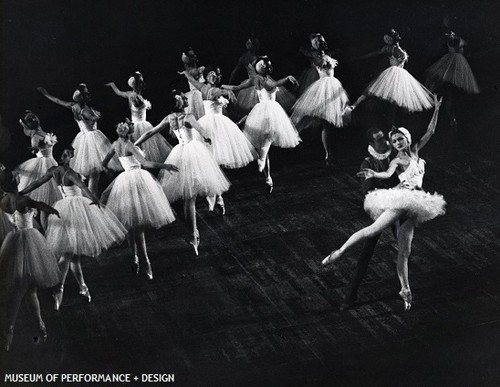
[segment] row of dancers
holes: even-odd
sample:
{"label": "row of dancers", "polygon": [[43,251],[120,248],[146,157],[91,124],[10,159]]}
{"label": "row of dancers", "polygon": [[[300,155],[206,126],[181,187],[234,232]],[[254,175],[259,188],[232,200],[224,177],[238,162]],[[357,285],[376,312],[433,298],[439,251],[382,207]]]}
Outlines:
{"label": "row of dancers", "polygon": [[[71,269],[80,287],[80,293],[90,301],[90,292],[84,280],[80,262],[80,256],[97,257],[105,250],[127,238],[132,252],[134,272],[143,270],[149,279],[154,279],[146,248],[145,230],[164,226],[176,220],[169,203],[183,199],[185,217],[189,230],[186,241],[197,255],[200,237],[196,222],[196,197],[207,197],[211,211],[216,204],[225,212],[222,194],[229,189],[230,183],[221,168],[240,168],[256,160],[271,192],[274,185],[270,173],[269,150],[271,145],[286,148],[295,147],[301,142],[298,129],[310,127],[318,119],[329,133],[329,126],[345,126],[351,112],[367,96],[376,96],[412,111],[436,108],[428,129],[421,141],[413,144],[410,133],[404,128],[393,129],[389,137],[396,155],[384,171],[368,169],[361,172],[365,179],[385,179],[397,172],[400,182],[396,188],[375,191],[366,196],[365,208],[375,221],[371,226],[356,233],[340,248],[323,260],[324,265],[333,262],[354,244],[365,238],[373,238],[385,228],[398,222],[398,274],[406,310],[412,305],[407,266],[414,226],[444,213],[445,202],[442,196],[421,191],[425,165],[418,153],[434,132],[442,99],[438,99],[403,68],[408,56],[399,46],[399,35],[393,30],[385,37],[391,65],[367,89],[366,93],[352,106],[348,106],[348,98],[340,82],[334,76],[335,60],[326,54],[323,37],[316,35],[312,41],[321,62],[315,66],[318,77],[291,106],[290,117],[283,107],[295,97],[282,86],[288,83],[300,85],[292,75],[275,81],[271,76],[273,66],[268,58],[259,56],[247,66],[250,78],[239,85],[220,85],[220,71],[216,68],[198,68],[195,52],[184,53],[182,58],[185,68],[180,74],[186,77],[192,90],[188,94],[172,91],[172,111],[154,128],[146,119],[146,110],[152,106],[142,95],[145,80],[140,72],[134,73],[127,82],[133,91],[122,92],[113,82],[107,84],[118,96],[128,99],[133,118],[117,125],[118,139],[112,144],[96,126],[101,114],[89,106],[90,94],[85,84],[78,85],[71,102],[64,101],[39,88],[40,92],[53,102],[71,110],[81,130],[70,147],[63,152],[59,164],[52,158],[52,149],[58,138],[42,130],[38,117],[28,110],[20,122],[38,156],[9,171],[3,171],[0,186],[5,193],[0,205],[0,236],[3,241],[0,253],[0,276],[8,294],[7,327],[4,331],[4,348],[9,349],[20,303],[25,293],[38,319],[42,338],[46,338],[46,330],[41,317],[36,292],[37,287],[54,287],[54,307],[60,308],[67,273]],[[246,116],[240,120],[243,130],[223,113],[228,102],[249,101],[256,95],[257,101]],[[99,174],[108,168],[121,172],[100,196],[98,190]],[[41,211],[40,220],[45,236],[33,227],[34,209]],[[166,129],[177,138],[178,144],[173,148],[160,133]],[[142,168],[161,169],[157,178]],[[285,90],[282,97],[283,105],[276,101],[280,89]]]}

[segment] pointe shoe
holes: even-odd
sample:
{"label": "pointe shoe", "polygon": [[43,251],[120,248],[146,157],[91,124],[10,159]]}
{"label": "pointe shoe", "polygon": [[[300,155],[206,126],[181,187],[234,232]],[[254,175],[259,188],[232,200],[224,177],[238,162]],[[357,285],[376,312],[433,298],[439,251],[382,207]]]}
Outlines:
{"label": "pointe shoe", "polygon": [[140,269],[139,263],[139,259],[137,255],[135,255],[131,266],[132,271],[136,274],[140,273],[139,272],[139,267]]}
{"label": "pointe shoe", "polygon": [[412,301],[412,297],[411,290],[409,289],[403,289],[399,292],[399,296],[403,299],[404,303],[404,307],[405,311],[409,311],[411,307]]}
{"label": "pointe shoe", "polygon": [[262,172],[264,170],[265,166],[265,159],[263,160],[259,158],[258,160],[257,158],[258,170],[260,172]]}
{"label": "pointe shoe", "polygon": [[147,276],[149,280],[153,280],[153,274],[151,264],[149,260],[147,260],[146,263],[146,267],[145,271],[146,275]]}
{"label": "pointe shoe", "polygon": [[65,288],[61,285],[57,287],[52,294],[54,301],[54,310],[58,311],[59,310],[62,303],[64,289]]}
{"label": "pointe shoe", "polygon": [[47,332],[46,327],[43,321],[42,320],[39,324],[39,328],[40,336],[35,338],[36,342],[43,341],[41,342],[45,342],[47,339]]}
{"label": "pointe shoe", "polygon": [[225,204],[223,199],[222,196],[219,196],[217,199],[217,204],[221,209],[221,215],[225,215]]}
{"label": "pointe shoe", "polygon": [[324,259],[323,258],[322,264],[325,266],[333,262],[339,258],[343,253],[340,249],[332,252]]}
{"label": "pointe shoe", "polygon": [[192,247],[195,254],[197,256],[199,255],[198,248],[200,241],[199,235],[198,233],[194,233],[191,238],[188,239],[188,238],[185,239],[186,243],[187,243]]}
{"label": "pointe shoe", "polygon": [[214,211],[216,200],[215,196],[207,196],[206,199],[208,203],[210,212]]}
{"label": "pointe shoe", "polygon": [[272,193],[273,189],[273,179],[269,176],[270,177],[266,178],[266,184],[268,185],[269,189],[269,193]]}
{"label": "pointe shoe", "polygon": [[79,294],[83,296],[88,299],[89,304],[91,301],[91,295],[89,290],[86,284],[83,284],[80,290]]}
{"label": "pointe shoe", "polygon": [[4,351],[8,351],[10,350],[11,342],[12,344],[14,326],[9,326],[7,330],[2,334],[2,348]]}

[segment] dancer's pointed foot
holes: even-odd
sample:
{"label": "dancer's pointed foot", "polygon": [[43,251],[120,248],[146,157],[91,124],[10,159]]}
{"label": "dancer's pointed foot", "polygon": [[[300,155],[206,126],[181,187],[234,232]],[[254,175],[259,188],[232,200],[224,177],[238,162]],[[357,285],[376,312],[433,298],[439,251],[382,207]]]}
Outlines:
{"label": "dancer's pointed foot", "polygon": [[185,239],[186,243],[187,243],[192,247],[195,254],[197,256],[199,255],[198,248],[200,241],[199,233],[196,231],[197,232],[193,233],[191,237]]}
{"label": "dancer's pointed foot", "polygon": [[343,253],[343,251],[339,249],[332,252],[324,259],[323,258],[322,264],[325,266],[333,262],[339,258]]}
{"label": "dancer's pointed foot", "polygon": [[207,196],[206,198],[209,206],[209,210],[210,212],[214,211],[216,200],[215,196]]}
{"label": "dancer's pointed foot", "polygon": [[267,179],[266,177],[266,185],[268,185],[269,189],[269,193],[272,193],[273,189],[273,180],[271,176],[270,175]]}
{"label": "dancer's pointed foot", "polygon": [[9,326],[2,334],[2,343],[1,343],[3,351],[9,351],[10,349],[13,337],[14,326]]}
{"label": "dancer's pointed foot", "polygon": [[58,311],[59,310],[62,303],[64,288],[63,284],[59,286],[58,285],[52,294],[54,301],[54,310]]}
{"label": "dancer's pointed foot", "polygon": [[136,255],[134,255],[133,261],[131,267],[132,271],[136,274],[140,273],[139,272],[139,267],[140,269],[139,262],[139,257]]}
{"label": "dancer's pointed foot", "polygon": [[223,199],[222,196],[218,196],[217,200],[217,204],[221,209],[221,215],[225,215],[225,204]]}
{"label": "dancer's pointed foot", "polygon": [[399,296],[403,299],[404,303],[404,307],[405,311],[406,311],[410,310],[412,302],[412,297],[411,290],[409,289],[401,289],[400,293],[399,291]]}
{"label": "dancer's pointed foot", "polygon": [[86,298],[89,303],[91,302],[91,297],[90,292],[86,284],[82,284],[79,294]]}
{"label": "dancer's pointed foot", "polygon": [[153,280],[153,274],[151,264],[148,258],[146,261],[146,266],[145,270],[146,276],[147,276],[149,280]]}

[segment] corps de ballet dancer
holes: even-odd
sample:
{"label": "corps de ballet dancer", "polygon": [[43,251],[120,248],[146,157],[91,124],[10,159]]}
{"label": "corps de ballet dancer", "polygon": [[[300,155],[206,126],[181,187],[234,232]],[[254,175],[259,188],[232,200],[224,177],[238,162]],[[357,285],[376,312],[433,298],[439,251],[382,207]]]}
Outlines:
{"label": "corps de ballet dancer", "polygon": [[[134,132],[131,140],[135,141],[144,133],[154,127],[146,119],[146,111],[151,109],[151,103],[141,95],[145,88],[145,83],[143,75],[137,71],[128,79],[128,84],[133,90],[124,92],[118,89],[114,82],[110,82],[105,85],[112,88],[116,95],[127,99],[131,110],[131,118],[134,125]],[[142,144],[142,149],[145,153],[145,159],[156,162],[163,162],[171,151],[172,147],[162,135],[159,133],[147,142]]]}
{"label": "corps de ballet dancer", "polygon": [[[221,78],[220,70],[217,68],[206,67],[204,76],[206,83],[204,84],[196,80],[188,73],[184,71],[180,73],[185,75],[189,82],[201,91],[206,114],[197,121],[206,132],[211,141],[209,147],[215,160],[222,168],[235,169],[244,167],[257,158],[257,154],[252,145],[236,124],[230,119],[223,114],[223,108],[230,102],[225,97],[229,98],[233,103],[236,100],[233,92],[217,87]],[[217,197],[207,197],[212,211],[216,202],[221,208],[222,214],[225,215],[225,204],[221,195]]]}
{"label": "corps de ballet dancer", "polygon": [[323,62],[323,55],[327,54],[328,46],[326,41],[323,35],[319,33],[311,33],[309,36],[309,47],[300,47],[299,52],[309,60],[309,66],[301,74],[299,78],[299,87],[298,92],[300,96],[306,89],[320,78],[320,72]]}
{"label": "corps de ballet dancer", "polygon": [[434,112],[426,132],[417,144],[412,144],[412,138],[410,132],[405,128],[394,128],[389,134],[391,145],[398,152],[396,156],[390,163],[386,172],[376,172],[370,169],[363,170],[357,175],[367,178],[387,179],[397,172],[400,183],[396,188],[373,190],[365,196],[364,209],[374,220],[372,224],[352,234],[344,244],[337,250],[333,251],[322,261],[323,265],[329,264],[340,258],[346,250],[361,241],[379,234],[398,220],[402,220],[397,233],[398,246],[397,273],[401,286],[400,297],[404,300],[405,310],[409,310],[412,303],[412,294],[410,288],[408,276],[408,260],[410,255],[415,226],[444,214],[446,202],[442,196],[436,193],[431,194],[422,190],[423,179],[425,172],[425,161],[419,157],[419,152],[427,143],[434,133],[442,100],[434,96]]}
{"label": "corps de ballet dancer", "polygon": [[5,316],[5,325],[1,329],[1,348],[6,351],[10,349],[13,337],[14,328],[21,302],[26,297],[30,311],[37,320],[39,334],[35,336],[36,342],[47,340],[47,331],[41,315],[37,292],[37,288],[51,288],[59,283],[60,275],[56,258],[46,240],[38,230],[33,227],[33,217],[36,210],[42,211],[58,216],[58,212],[52,207],[42,202],[36,201],[19,193],[16,180],[11,171],[5,169],[0,175],[0,189],[6,193],[0,202],[0,208],[7,216],[12,225],[12,231],[7,234],[0,249],[0,297],[6,301]]}
{"label": "corps de ballet dancer", "polygon": [[[19,122],[23,128],[25,135],[31,137],[31,149],[37,156],[22,163],[15,168],[14,172],[17,176],[18,182],[18,190],[21,191],[33,182],[45,175],[49,169],[58,165],[56,161],[53,157],[53,148],[57,141],[57,137],[51,133],[47,133],[41,129],[39,118],[30,110],[26,110]],[[27,196],[36,201],[40,201],[52,205],[63,197],[62,196],[55,181],[51,181],[46,184],[30,192]]]}
{"label": "corps de ballet dancer", "polygon": [[267,56],[260,58],[256,64],[256,75],[241,84],[237,86],[231,85],[222,85],[222,87],[231,90],[240,90],[244,88],[253,88],[256,90],[259,100],[245,119],[244,133],[256,149],[259,157],[257,161],[259,172],[263,172],[270,192],[273,190],[273,181],[270,172],[269,150],[271,145],[283,148],[292,148],[297,146],[301,141],[298,133],[292,122],[280,104],[276,102],[276,96],[277,88],[287,82],[298,85],[297,79],[290,75],[275,82],[270,76],[273,70],[271,62]]}
{"label": "corps de ballet dancer", "polygon": [[[185,72],[190,74],[191,77],[202,83],[204,82],[203,74],[204,70],[204,66],[198,66],[198,58],[193,48],[191,47],[183,51],[181,57]],[[190,82],[188,80],[189,88],[189,92],[185,93],[188,103],[187,108],[187,113],[192,114],[197,120],[202,117],[205,113],[201,92]]]}
{"label": "corps de ballet dancer", "polygon": [[[99,200],[87,187],[81,180],[80,176],[69,166],[74,153],[73,149],[65,149],[62,154],[59,166],[51,168],[46,175],[29,185],[22,193],[26,193],[55,180],[60,190],[63,198],[55,203],[54,208],[59,212],[60,217],[50,216],[45,236],[49,245],[59,259],[59,268],[61,272],[61,281],[53,292],[54,304],[54,309],[58,311],[62,303],[66,276],[70,268],[79,286],[79,293],[90,302],[92,297],[85,281],[81,264],[81,256],[97,258],[101,253],[113,245],[121,243],[126,238],[126,231],[113,212],[106,208],[100,206]],[[83,190],[85,197],[81,195]]]}
{"label": "corps de ballet dancer", "polygon": [[49,100],[65,108],[71,109],[73,116],[79,127],[80,131],[73,141],[72,145],[75,150],[75,156],[71,162],[71,168],[88,179],[88,185],[89,189],[94,195],[98,195],[98,185],[100,173],[103,169],[102,165],[102,161],[111,147],[111,143],[103,133],[97,129],[97,122],[100,118],[100,113],[88,105],[91,99],[90,93],[86,85],[82,83],[77,88],[73,94],[73,102],[64,101],[49,94],[46,89],[39,87],[36,89]]}
{"label": "corps de ballet dancer", "polygon": [[291,118],[299,132],[307,127],[315,119],[320,119],[322,127],[322,141],[325,152],[325,161],[327,166],[332,166],[333,162],[331,134],[335,127],[337,128],[342,127],[348,123],[345,115],[348,102],[348,97],[341,83],[334,75],[334,70],[338,63],[336,60],[325,54],[323,54],[317,68],[316,74],[319,72],[319,79],[315,81],[304,91],[295,104],[292,109]]}
{"label": "corps de ballet dancer", "polygon": [[378,55],[384,55],[388,56],[390,66],[381,73],[365,90],[351,108],[355,108],[368,97],[375,97],[390,102],[393,106],[389,115],[389,122],[390,126],[394,125],[396,118],[396,107],[399,107],[409,112],[417,112],[429,109],[433,106],[433,97],[431,92],[411,75],[404,67],[409,58],[407,53],[400,46],[401,35],[393,29],[388,34],[384,35],[385,46],[378,51],[364,55],[357,59]]}
{"label": "corps de ballet dancer", "polygon": [[[171,173],[179,171],[175,165],[160,163],[146,160],[140,148],[132,143],[130,138],[134,130],[134,123],[128,120],[118,124],[116,130],[118,138],[112,145],[111,150],[102,162],[105,168],[114,155],[118,156],[119,161],[124,169],[103,192],[101,200],[116,216],[126,229],[129,244],[133,257],[132,269],[138,275],[143,260],[145,275],[152,281],[153,273],[147,250],[144,230],[152,228],[159,228],[173,222],[175,217],[162,187],[152,174],[141,167],[164,169]],[[164,128],[163,120],[158,126],[152,129],[158,132]]]}
{"label": "corps de ballet dancer", "polygon": [[[206,136],[207,132],[198,123],[192,114],[186,113],[188,101],[185,95],[174,90],[171,95],[173,110],[163,121],[169,128],[171,134],[176,136],[179,142],[174,148],[165,162],[177,166],[179,172],[175,174],[170,174],[160,171],[159,180],[165,191],[170,202],[182,199],[184,203],[184,215],[190,231],[186,241],[193,249],[194,253],[198,256],[198,247],[200,243],[200,236],[196,219],[196,200],[197,196],[213,197],[220,196],[229,189],[229,182],[210,152],[203,143],[212,141]],[[163,127],[145,133],[136,143],[141,144]]]}
{"label": "corps de ballet dancer", "polygon": [[446,110],[448,115],[450,126],[456,128],[457,124],[455,113],[455,105],[459,91],[471,94],[478,94],[480,90],[470,66],[467,60],[463,54],[466,43],[459,35],[452,31],[446,32],[448,53],[427,69],[427,78],[425,83],[432,92],[438,91],[444,95]]}

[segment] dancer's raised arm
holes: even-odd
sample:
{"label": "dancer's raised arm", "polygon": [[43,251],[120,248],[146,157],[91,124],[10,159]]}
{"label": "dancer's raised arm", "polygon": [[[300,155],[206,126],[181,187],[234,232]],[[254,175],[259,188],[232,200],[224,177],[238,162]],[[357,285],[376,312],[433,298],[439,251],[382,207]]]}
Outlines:
{"label": "dancer's raised arm", "polygon": [[419,142],[412,147],[412,151],[416,153],[426,145],[429,140],[433,135],[435,133],[435,129],[437,124],[439,112],[443,97],[439,98],[434,93],[434,110],[433,115],[429,123],[426,133],[422,137]]}
{"label": "dancer's raised arm", "polygon": [[37,87],[37,90],[48,99],[53,102],[61,106],[66,108],[71,109],[72,107],[75,103],[74,102],[70,102],[64,101],[48,93],[48,92],[45,88],[41,87]]}
{"label": "dancer's raised arm", "polygon": [[126,98],[128,99],[133,92],[132,91],[124,92],[119,89],[118,88],[113,81],[108,83],[106,83],[105,86],[111,87],[115,94],[121,97]]}

